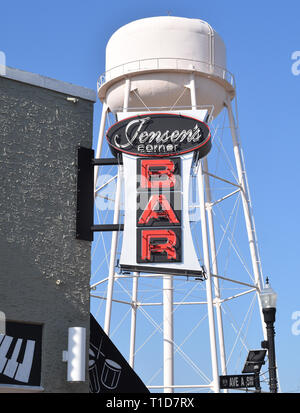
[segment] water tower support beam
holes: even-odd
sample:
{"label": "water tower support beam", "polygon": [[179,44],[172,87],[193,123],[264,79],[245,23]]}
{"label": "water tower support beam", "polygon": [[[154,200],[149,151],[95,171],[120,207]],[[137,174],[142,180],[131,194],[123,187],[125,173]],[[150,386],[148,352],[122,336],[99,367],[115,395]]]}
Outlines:
{"label": "water tower support beam", "polygon": [[164,358],[164,393],[173,393],[174,377],[174,339],[173,328],[174,330],[173,321],[173,275],[165,275],[163,279],[163,336]]}
{"label": "water tower support beam", "polygon": [[190,83],[188,87],[190,88],[191,104],[193,110],[196,110],[197,108],[196,94],[195,77],[194,73],[191,73],[190,78]]}
{"label": "water tower support beam", "polygon": [[212,367],[212,373],[213,377],[212,386],[214,392],[218,393],[220,389],[219,388],[219,384],[218,361],[217,354],[216,335],[215,330],[214,311],[212,289],[212,285],[210,265],[209,250],[207,229],[205,204],[204,189],[203,174],[202,165],[202,161],[200,161],[199,164],[197,177],[198,183],[199,198],[202,239],[203,250],[204,264],[206,271],[207,276],[206,285],[207,304],[208,314],[209,331],[210,343],[211,357]]}
{"label": "water tower support beam", "polygon": [[[109,336],[110,331],[111,317],[112,301],[114,284],[115,272],[115,266],[117,247],[118,237],[119,231],[113,231],[112,234],[111,248],[109,268],[106,305],[105,315],[104,328],[105,333]],[[120,206],[121,191],[122,173],[122,167],[120,164],[119,168],[117,182],[115,201],[114,209],[114,213],[113,224],[115,225],[119,224]]]}
{"label": "water tower support beam", "polygon": [[241,194],[248,239],[251,258],[255,284],[258,289],[257,291],[262,327],[265,337],[266,335],[265,327],[261,305],[259,298],[259,292],[262,287],[262,276],[260,268],[260,261],[257,249],[256,234],[253,218],[251,211],[250,200],[247,189],[246,172],[242,156],[239,140],[237,134],[237,130],[234,117],[230,98],[228,97],[225,104],[226,104],[230,126],[233,144],[234,154],[237,170],[239,182],[241,189]]}
{"label": "water tower support beam", "polygon": [[[201,219],[202,243],[203,247],[204,263],[207,274],[206,287],[207,303],[208,315],[209,331],[212,367],[212,373],[213,377],[212,386],[213,390],[217,393],[219,392],[219,377],[218,366],[217,349],[215,328],[214,313],[213,297],[212,293],[211,276],[210,266],[209,249],[207,228],[206,219],[205,199],[204,190],[204,179],[202,167],[202,160],[199,162],[197,178],[198,182],[199,199]],[[190,85],[189,83],[192,110],[197,108],[197,103],[195,79],[194,73],[191,73],[190,78]]]}
{"label": "water tower support beam", "polygon": [[[96,151],[96,159],[99,159],[101,156],[101,154],[103,143],[104,134],[106,121],[108,110],[107,104],[104,102],[102,106],[102,113],[99,131],[98,140]],[[98,173],[99,166],[96,165],[94,168],[94,192],[96,196],[96,188]]]}
{"label": "water tower support beam", "polygon": [[[114,284],[115,272],[116,258],[118,238],[118,231],[114,231],[112,234],[111,248],[108,279],[107,294],[105,316],[104,325],[104,329],[105,333],[109,336],[110,331],[111,317],[112,301]],[[116,192],[114,209],[114,213],[113,224],[115,225],[119,224],[120,208],[121,192],[123,169],[122,165],[118,165],[118,172]],[[131,84],[130,79],[126,79],[125,84],[123,104],[123,112],[127,112],[129,101],[130,90]]]}
{"label": "water tower support beam", "polygon": [[[211,254],[212,268],[213,274],[218,274],[218,268],[216,246],[215,242],[214,221],[212,208],[211,204],[212,200],[210,182],[209,175],[205,172],[208,172],[208,165],[207,156],[203,160],[203,168],[205,184],[206,194],[206,198],[207,202],[206,206],[208,222],[208,227],[210,244]],[[218,332],[220,355],[221,369],[222,375],[227,375],[226,361],[226,357],[224,340],[223,325],[221,303],[221,297],[219,283],[219,279],[215,277],[214,281],[215,303]]]}
{"label": "water tower support beam", "polygon": [[132,305],[131,316],[131,321],[130,342],[129,363],[129,365],[134,369],[135,351],[136,331],[136,327],[137,305],[137,300],[138,282],[139,272],[134,272],[133,274],[132,289],[132,300],[131,307]]}
{"label": "water tower support beam", "polygon": [[126,78],[125,80],[124,97],[123,112],[127,112],[128,110],[129,98],[130,96],[131,82],[130,78]]}

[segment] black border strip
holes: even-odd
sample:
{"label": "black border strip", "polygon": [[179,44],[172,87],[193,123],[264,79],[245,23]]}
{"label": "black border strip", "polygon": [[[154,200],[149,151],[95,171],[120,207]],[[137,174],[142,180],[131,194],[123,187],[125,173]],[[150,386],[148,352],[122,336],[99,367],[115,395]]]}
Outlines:
{"label": "black border strip", "polygon": [[181,276],[193,276],[202,277],[204,281],[205,278],[206,279],[205,275],[202,270],[194,271],[195,270],[181,269],[176,269],[152,266],[129,265],[128,265],[120,265],[120,269],[125,271],[140,272],[160,274],[165,274]]}

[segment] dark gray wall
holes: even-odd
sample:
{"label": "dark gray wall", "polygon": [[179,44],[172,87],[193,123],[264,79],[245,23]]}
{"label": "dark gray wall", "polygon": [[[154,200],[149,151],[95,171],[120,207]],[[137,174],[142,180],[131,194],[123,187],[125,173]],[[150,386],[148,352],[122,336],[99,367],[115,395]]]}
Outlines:
{"label": "dark gray wall", "polygon": [[89,299],[90,265],[91,242],[75,240],[76,192],[76,148],[78,144],[88,147],[92,145],[93,111],[93,102],[81,98],[74,104],[66,99],[69,95],[24,83],[4,77],[0,77],[0,177],[1,181],[0,212],[0,311],[4,312],[8,320],[43,324],[42,375],[41,384],[46,392],[88,392],[88,369],[85,383],[67,383],[67,364],[62,362],[62,351],[67,349],[68,328],[74,326],[86,327],[88,348],[90,304]]}

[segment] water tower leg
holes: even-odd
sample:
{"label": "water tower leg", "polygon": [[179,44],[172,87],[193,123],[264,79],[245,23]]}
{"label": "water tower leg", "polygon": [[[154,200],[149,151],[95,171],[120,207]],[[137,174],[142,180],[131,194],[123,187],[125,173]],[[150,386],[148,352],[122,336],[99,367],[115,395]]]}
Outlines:
{"label": "water tower leg", "polygon": [[[110,331],[112,300],[114,283],[115,275],[115,265],[117,249],[118,235],[118,231],[113,231],[112,234],[111,248],[109,270],[107,291],[106,304],[105,316],[104,325],[104,331],[108,336]],[[118,224],[119,222],[120,208],[121,188],[123,168],[120,164],[118,167],[118,172],[116,192],[115,198],[114,213],[113,224]],[[123,112],[127,112],[129,102],[130,88],[131,84],[130,79],[126,79],[125,84],[123,104]]]}
{"label": "water tower leg", "polygon": [[214,392],[218,393],[220,389],[219,388],[219,382],[218,363],[217,354],[216,335],[215,330],[214,311],[212,289],[209,252],[208,239],[206,219],[205,200],[204,193],[203,172],[202,167],[202,160],[199,163],[197,179],[198,183],[199,198],[201,223],[202,239],[203,248],[204,264],[206,270],[207,276],[207,280],[205,281],[206,287],[207,302],[208,316],[209,327],[210,347],[211,352],[212,372],[213,377],[212,386]]}
{"label": "water tower leg", "polygon": [[[212,266],[212,270],[213,274],[218,275],[218,268],[216,246],[215,242],[214,223],[212,208],[210,204],[212,200],[211,194],[210,181],[209,176],[204,172],[208,172],[208,162],[206,156],[203,160],[203,168],[205,184],[207,207],[206,207],[208,222],[208,228],[210,245]],[[226,357],[224,339],[223,328],[222,311],[220,301],[221,296],[220,292],[219,283],[219,279],[215,277],[214,282],[215,304],[218,333],[220,356],[221,371],[223,376],[227,374],[226,361]],[[223,391],[227,393],[227,390]]]}
{"label": "water tower leg", "polygon": [[134,367],[135,350],[136,328],[137,305],[137,298],[138,284],[139,272],[134,272],[133,274],[132,289],[132,299],[131,322],[130,343],[129,364],[133,369]]}
{"label": "water tower leg", "polygon": [[191,105],[193,110],[196,110],[197,108],[196,90],[195,81],[195,76],[193,72],[190,76],[190,83],[188,87],[190,88]]}
{"label": "water tower leg", "polygon": [[174,344],[173,329],[173,275],[165,275],[163,279],[163,335],[164,357],[164,393],[173,393],[174,375]]}
{"label": "water tower leg", "polygon": [[[106,303],[105,317],[104,326],[104,331],[108,336],[110,332],[111,316],[112,300],[114,284],[115,274],[115,264],[117,248],[118,236],[118,231],[113,231],[112,234],[111,248],[109,268],[108,281]],[[113,224],[119,224],[120,206],[121,189],[122,175],[122,166],[119,164],[118,171],[117,183],[115,199],[114,212]]]}
{"label": "water tower leg", "polygon": [[[217,349],[215,328],[213,300],[211,280],[210,264],[208,240],[205,203],[204,189],[202,165],[202,160],[199,164],[197,179],[198,181],[199,201],[200,205],[201,223],[202,239],[204,260],[204,264],[207,272],[206,289],[207,300],[208,316],[209,325],[210,347],[211,351],[212,373],[213,376],[212,387],[215,392],[219,392],[219,375],[218,368]],[[189,84],[191,100],[191,107],[196,110],[197,106],[197,99],[194,73],[191,73],[190,78],[190,84]]]}
{"label": "water tower leg", "polygon": [[241,194],[243,207],[248,239],[253,271],[256,285],[258,288],[257,295],[260,311],[262,327],[265,336],[266,338],[266,332],[261,305],[259,298],[259,291],[262,287],[262,275],[260,269],[260,261],[257,249],[256,234],[252,213],[251,212],[250,199],[247,186],[245,165],[244,164],[240,144],[238,139],[236,126],[231,103],[230,99],[227,97],[226,105],[230,124],[230,128],[232,137],[234,153],[238,176],[240,187],[241,185]]}
{"label": "water tower leg", "polygon": [[[108,109],[107,104],[104,102],[102,106],[102,113],[99,131],[96,153],[95,157],[100,159],[103,144],[104,134],[106,121]],[[95,165],[97,166],[94,166],[94,190],[96,190],[96,188],[98,173],[99,166]]]}
{"label": "water tower leg", "polygon": [[130,91],[131,86],[131,82],[130,78],[126,78],[125,81],[124,93],[124,97],[123,112],[127,112],[129,103]]}

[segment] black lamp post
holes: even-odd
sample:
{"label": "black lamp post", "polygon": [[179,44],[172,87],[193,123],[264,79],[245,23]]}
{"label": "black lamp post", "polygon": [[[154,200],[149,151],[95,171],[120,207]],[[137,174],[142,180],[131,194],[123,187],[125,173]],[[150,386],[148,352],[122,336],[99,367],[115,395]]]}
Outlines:
{"label": "black lamp post", "polygon": [[278,389],[277,378],[276,366],[275,349],[275,339],[274,341],[275,333],[274,326],[276,310],[276,305],[277,295],[271,287],[268,278],[266,280],[266,286],[261,290],[260,294],[261,304],[267,331],[267,340],[262,343],[263,347],[268,349],[269,373],[269,387],[271,393],[277,393]]}

